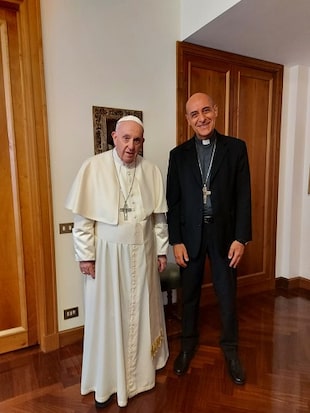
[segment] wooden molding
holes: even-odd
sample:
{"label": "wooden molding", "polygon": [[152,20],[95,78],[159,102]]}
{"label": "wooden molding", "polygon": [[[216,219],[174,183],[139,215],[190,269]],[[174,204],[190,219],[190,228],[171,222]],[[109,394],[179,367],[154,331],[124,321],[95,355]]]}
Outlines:
{"label": "wooden molding", "polygon": [[56,332],[54,334],[46,336],[42,336],[42,333],[41,336],[40,347],[41,351],[46,352],[48,352],[56,350],[59,348],[59,334],[60,333]]}
{"label": "wooden molding", "polygon": [[280,277],[276,278],[276,288],[289,289],[301,289],[310,290],[310,280],[306,278],[302,277],[295,277],[288,279],[284,277]]}
{"label": "wooden molding", "polygon": [[27,22],[29,34],[29,56],[31,64],[33,103],[33,113],[34,119],[37,169],[36,171],[37,183],[38,204],[36,214],[36,219],[38,238],[40,247],[40,258],[38,258],[39,272],[38,283],[37,287],[38,291],[38,311],[40,338],[40,343],[49,343],[41,349],[47,348],[51,350],[55,349],[59,346],[58,339],[57,300],[55,259],[53,221],[51,180],[50,171],[50,159],[47,126],[47,120],[43,58],[43,53],[41,27],[41,21],[40,0],[25,0],[24,3],[27,4],[28,18]]}
{"label": "wooden molding", "polygon": [[59,333],[59,341],[60,347],[63,347],[74,343],[83,340],[84,332],[84,327],[82,326],[80,327],[79,327],[68,330],[63,331]]}

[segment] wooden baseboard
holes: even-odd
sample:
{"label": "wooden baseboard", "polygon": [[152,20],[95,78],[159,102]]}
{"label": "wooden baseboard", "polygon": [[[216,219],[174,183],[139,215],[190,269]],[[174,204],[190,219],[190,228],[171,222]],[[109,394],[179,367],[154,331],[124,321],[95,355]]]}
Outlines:
{"label": "wooden baseboard", "polygon": [[[275,279],[275,288],[290,289],[301,289],[310,290],[310,280],[302,277],[296,277],[288,279],[283,277],[280,277]],[[84,331],[84,327],[82,326],[76,328],[59,332],[59,346],[61,347],[78,342],[83,340]],[[207,303],[209,304],[216,300],[215,296],[213,292],[209,290],[208,298]],[[245,293],[240,295],[246,295]]]}
{"label": "wooden baseboard", "polygon": [[80,327],[74,328],[72,329],[59,332],[59,346],[62,347],[78,342],[83,340],[84,331],[84,327],[82,326]]}
{"label": "wooden baseboard", "polygon": [[310,290],[310,280],[303,277],[294,277],[289,279],[282,277],[278,277],[280,278],[276,278],[276,288],[289,289],[301,289]]}

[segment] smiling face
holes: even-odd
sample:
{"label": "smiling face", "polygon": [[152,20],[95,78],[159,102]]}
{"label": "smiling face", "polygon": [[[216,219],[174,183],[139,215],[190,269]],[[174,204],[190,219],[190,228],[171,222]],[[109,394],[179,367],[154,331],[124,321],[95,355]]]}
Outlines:
{"label": "smiling face", "polygon": [[123,162],[127,164],[131,164],[136,158],[141,149],[142,145],[144,141],[143,134],[143,128],[139,124],[131,120],[123,121],[118,124],[115,131],[111,133],[117,153],[120,158]]}
{"label": "smiling face", "polygon": [[186,105],[186,117],[188,124],[192,127],[198,139],[206,139],[212,135],[215,127],[215,122],[218,115],[218,110],[211,97],[203,93],[196,93],[189,98]]}

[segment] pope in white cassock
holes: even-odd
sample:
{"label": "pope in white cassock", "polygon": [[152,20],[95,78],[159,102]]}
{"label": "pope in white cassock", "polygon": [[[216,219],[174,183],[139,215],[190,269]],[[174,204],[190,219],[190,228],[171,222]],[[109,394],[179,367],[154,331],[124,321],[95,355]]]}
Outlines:
{"label": "pope in white cassock", "polygon": [[157,167],[139,155],[143,142],[143,124],[136,116],[126,116],[119,120],[112,135],[115,147],[111,150],[92,157],[84,162],[73,184],[65,206],[74,213],[74,223],[73,234],[75,257],[85,278],[85,320],[81,391],[82,395],[94,392],[96,407],[105,407],[117,394],[117,402],[120,407],[127,406],[128,399],[155,386],[155,371],[165,366],[168,356],[168,349],[161,291],[158,271],[164,271],[167,262],[168,234],[165,214],[167,210],[161,173]]}

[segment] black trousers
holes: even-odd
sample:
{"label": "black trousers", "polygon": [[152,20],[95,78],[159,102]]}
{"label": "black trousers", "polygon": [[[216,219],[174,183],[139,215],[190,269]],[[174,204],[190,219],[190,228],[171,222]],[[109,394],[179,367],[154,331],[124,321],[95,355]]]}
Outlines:
{"label": "black trousers", "polygon": [[206,258],[209,257],[212,276],[212,281],[215,292],[218,299],[222,328],[220,340],[220,345],[224,353],[228,357],[233,357],[237,354],[238,334],[238,326],[236,304],[236,270],[229,267],[229,261],[228,257],[222,257],[219,252],[216,241],[215,225],[213,223],[203,224],[203,231],[200,255],[195,259],[190,258],[187,268],[181,268],[182,306],[182,328],[181,347],[183,351],[192,351],[197,346],[199,337],[198,325],[201,291]]}

